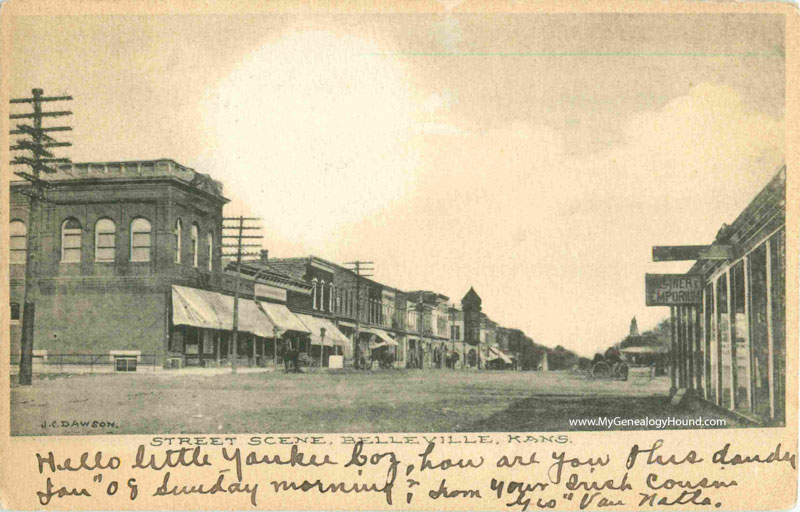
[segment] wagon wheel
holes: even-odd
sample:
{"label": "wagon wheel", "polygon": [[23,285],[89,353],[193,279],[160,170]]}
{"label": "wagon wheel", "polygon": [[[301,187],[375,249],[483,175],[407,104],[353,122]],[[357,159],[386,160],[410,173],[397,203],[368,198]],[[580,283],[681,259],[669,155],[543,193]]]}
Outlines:
{"label": "wagon wheel", "polygon": [[627,381],[628,377],[628,367],[624,362],[620,362],[614,365],[613,374],[614,378],[621,380]]}
{"label": "wagon wheel", "polygon": [[593,365],[591,370],[591,374],[593,378],[601,378],[605,379],[610,377],[611,373],[611,370],[608,364],[604,362],[599,362]]}

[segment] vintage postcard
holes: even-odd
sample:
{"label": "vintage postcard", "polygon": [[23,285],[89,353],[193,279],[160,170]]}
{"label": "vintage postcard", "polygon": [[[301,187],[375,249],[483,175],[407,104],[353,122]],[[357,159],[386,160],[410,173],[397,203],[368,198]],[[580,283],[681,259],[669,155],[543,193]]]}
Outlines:
{"label": "vintage postcard", "polygon": [[2,326],[0,341],[0,505],[6,509],[101,510],[782,510],[796,504],[798,438],[798,61],[798,8],[787,3],[541,3],[444,0],[425,2],[120,2],[7,0],[0,3],[2,41],[0,155]]}

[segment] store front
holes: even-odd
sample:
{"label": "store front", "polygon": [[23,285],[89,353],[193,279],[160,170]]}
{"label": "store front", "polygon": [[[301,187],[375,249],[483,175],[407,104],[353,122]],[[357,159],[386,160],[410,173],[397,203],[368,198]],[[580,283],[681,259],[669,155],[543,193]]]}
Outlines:
{"label": "store front", "polygon": [[344,348],[351,342],[331,321],[325,318],[315,317],[306,314],[298,313],[296,315],[305,326],[308,332],[299,345],[301,352],[306,354],[312,366],[329,367],[331,356],[344,356]]}
{"label": "store front", "polygon": [[303,337],[310,335],[310,330],[290,311],[283,305],[240,298],[238,302],[238,319],[235,345],[233,338],[234,298],[220,293],[181,286],[172,286],[170,334],[168,352],[168,362],[172,366],[224,366],[230,364],[235,356],[237,364],[264,367],[279,364],[285,347],[294,342],[298,344]]}
{"label": "store front", "polygon": [[703,396],[718,405],[745,414],[782,423],[785,419],[785,370],[786,348],[785,321],[785,229],[781,228],[761,241],[743,257],[722,267],[709,277],[704,292],[703,315],[703,348],[697,355],[703,362],[699,373]]}
{"label": "store front", "polygon": [[[684,276],[672,276],[670,282],[686,281],[686,287],[671,296],[686,299],[686,303],[671,305],[671,374],[673,393],[682,390],[722,407],[766,424],[785,425],[786,365],[785,285],[786,259],[785,199],[785,168],[783,168],[756,197],[731,225],[723,226],[712,245],[654,247],[654,261],[698,260]],[[652,295],[648,284],[648,305],[667,305]],[[698,291],[686,291],[691,286]]]}

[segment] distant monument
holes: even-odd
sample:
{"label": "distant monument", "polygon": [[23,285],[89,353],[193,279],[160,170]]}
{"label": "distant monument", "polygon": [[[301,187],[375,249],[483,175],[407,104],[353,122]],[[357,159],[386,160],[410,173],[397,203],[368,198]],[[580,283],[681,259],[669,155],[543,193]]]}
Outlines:
{"label": "distant monument", "polygon": [[463,298],[461,302],[464,319],[464,338],[465,342],[473,346],[477,346],[480,342],[481,307],[482,301],[472,286]]}
{"label": "distant monument", "polygon": [[636,317],[634,316],[631,321],[630,326],[630,330],[629,335],[632,336],[639,336],[639,333],[637,321]]}

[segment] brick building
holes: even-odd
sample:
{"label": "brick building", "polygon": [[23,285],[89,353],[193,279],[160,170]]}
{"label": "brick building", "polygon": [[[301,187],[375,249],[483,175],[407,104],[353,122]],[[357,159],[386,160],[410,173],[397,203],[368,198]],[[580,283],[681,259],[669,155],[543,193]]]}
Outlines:
{"label": "brick building", "polygon": [[[205,175],[166,159],[152,161],[80,163],[59,166],[57,173],[48,177],[53,186],[41,207],[39,232],[41,252],[38,259],[37,297],[34,339],[35,356],[44,357],[46,353],[114,354],[150,354],[161,364],[170,347],[170,317],[171,287],[177,285],[205,289],[219,287],[221,278],[220,236],[223,206],[229,201],[222,195],[222,185]],[[12,182],[10,202],[11,233],[10,270],[11,308],[11,355],[19,358],[24,288],[26,240],[28,229],[28,200],[20,191],[30,186],[23,182]]]}

